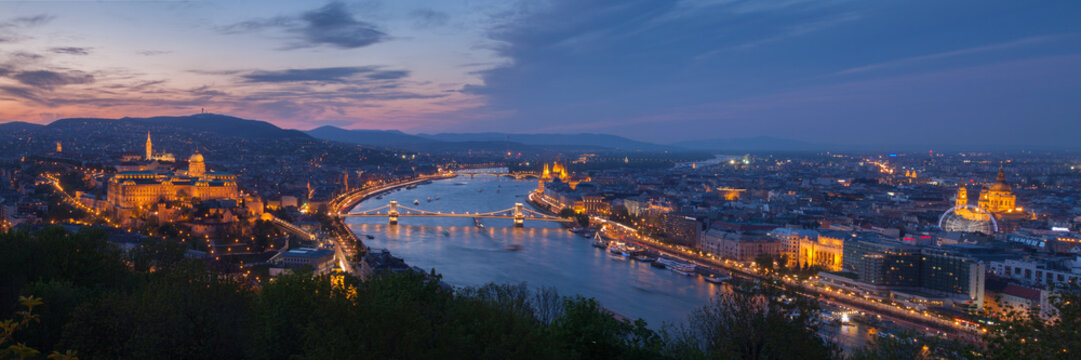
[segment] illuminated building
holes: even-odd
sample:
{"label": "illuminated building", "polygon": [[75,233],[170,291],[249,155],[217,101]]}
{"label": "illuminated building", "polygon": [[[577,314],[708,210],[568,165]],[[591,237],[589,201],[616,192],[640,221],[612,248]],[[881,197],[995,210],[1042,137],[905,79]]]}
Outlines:
{"label": "illuminated building", "polygon": [[[229,173],[217,172],[207,172],[203,156],[197,153],[189,158],[189,167],[187,171],[139,171],[118,173],[109,180],[107,188],[107,202],[120,211],[144,207],[160,202],[187,201],[194,199],[208,200],[223,199],[240,199],[235,176]],[[152,154],[152,144],[148,135],[146,147],[147,154]]]}
{"label": "illuminated building", "polygon": [[[1016,207],[1016,196],[1012,192],[1011,187],[1006,183],[1004,172],[1000,169],[993,184],[987,186],[981,191],[975,208],[969,204],[968,192],[966,186],[959,187],[955,200],[954,214],[961,219],[973,222],[985,223],[991,221],[992,216],[997,219],[1007,218],[1012,219],[1021,219],[1027,216],[1021,207]],[[990,233],[994,230],[989,229],[981,232]]]}
{"label": "illuminated building", "polygon": [[802,268],[809,267],[820,267],[828,271],[841,271],[844,247],[844,241],[849,233],[840,231],[832,231],[826,230],[821,233],[808,230],[798,230],[783,228],[777,228],[767,234],[782,241],[782,250],[787,260],[788,265]]}
{"label": "illuminated building", "polygon": [[571,175],[565,167],[559,162],[557,161],[549,168],[548,164],[544,164],[541,179],[543,181],[561,181],[567,183],[572,189],[576,188],[577,184],[584,181],[590,181],[590,177],[580,177],[576,175]]}
{"label": "illuminated building", "polygon": [[153,147],[150,133],[148,130],[145,146],[145,160],[149,161],[154,160],[170,162],[174,162],[175,158],[173,154],[169,153],[165,153],[153,154]]}
{"label": "illuminated building", "polygon": [[1012,189],[1005,181],[1005,174],[1001,168],[997,175],[995,183],[985,188],[981,193],[978,202],[978,207],[982,208],[996,215],[1017,212],[1022,210],[1016,207],[1016,196],[1012,193]]}
{"label": "illuminated building", "polygon": [[202,155],[197,152],[189,158],[189,169],[187,175],[193,177],[202,177],[206,172],[204,158]]}

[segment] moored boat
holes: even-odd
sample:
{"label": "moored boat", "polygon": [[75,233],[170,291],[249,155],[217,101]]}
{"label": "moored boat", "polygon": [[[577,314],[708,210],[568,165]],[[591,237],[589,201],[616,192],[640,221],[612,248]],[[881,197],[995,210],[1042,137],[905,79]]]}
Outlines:
{"label": "moored boat", "polygon": [[661,258],[656,261],[664,264],[666,268],[672,271],[682,275],[689,276],[694,274],[696,267],[698,266],[692,263],[688,263],[673,259],[665,258]]}

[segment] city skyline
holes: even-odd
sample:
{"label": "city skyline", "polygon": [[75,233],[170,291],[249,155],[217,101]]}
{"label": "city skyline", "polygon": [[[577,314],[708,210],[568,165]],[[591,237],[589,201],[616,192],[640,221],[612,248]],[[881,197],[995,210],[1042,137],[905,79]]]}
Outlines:
{"label": "city skyline", "polygon": [[658,143],[706,139],[766,136],[826,144],[1005,145],[1075,146],[1070,135],[1081,129],[1077,118],[1081,60],[1077,4],[1058,2],[1033,6],[1005,1],[934,4],[787,1],[561,2],[542,4],[483,2],[352,2],[302,3],[206,2],[4,3],[0,28],[0,121],[48,122],[67,117],[143,117],[211,112],[268,121],[284,128],[308,129],[329,125],[352,129],[393,129],[413,133],[497,131],[517,133],[608,133]]}

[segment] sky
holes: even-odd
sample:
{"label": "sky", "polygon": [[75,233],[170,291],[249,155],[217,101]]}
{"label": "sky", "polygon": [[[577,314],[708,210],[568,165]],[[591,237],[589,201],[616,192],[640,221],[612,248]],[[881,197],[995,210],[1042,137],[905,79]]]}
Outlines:
{"label": "sky", "polygon": [[67,117],[140,117],[210,112],[268,121],[285,128],[308,129],[328,125],[351,129],[396,129],[411,133],[498,131],[520,133],[604,133],[660,143],[721,138],[774,137],[826,144],[1031,145],[1079,147],[1081,117],[1081,1],[957,0],[953,1],[827,0],[480,0],[319,2],[315,1],[74,1],[0,1],[0,121],[48,122]]}

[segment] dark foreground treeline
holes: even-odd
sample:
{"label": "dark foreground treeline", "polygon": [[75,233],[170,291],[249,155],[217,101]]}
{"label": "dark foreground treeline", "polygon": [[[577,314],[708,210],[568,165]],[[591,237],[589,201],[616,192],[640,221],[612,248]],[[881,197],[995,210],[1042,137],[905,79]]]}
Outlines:
{"label": "dark foreground treeline", "polygon": [[[0,358],[32,358],[65,358],[62,353],[87,359],[536,359],[824,359],[841,357],[837,348],[817,335],[815,304],[769,289],[727,292],[711,304],[695,311],[685,323],[653,331],[642,321],[622,322],[607,313],[592,299],[560,297],[551,289],[530,290],[524,285],[493,285],[450,292],[416,274],[385,275],[364,283],[348,278],[340,282],[304,274],[280,277],[258,289],[211,272],[200,262],[183,259],[182,248],[170,243],[151,243],[126,255],[104,240],[106,234],[92,229],[69,235],[57,227],[35,232],[0,233],[0,320],[13,319],[0,325]],[[877,344],[857,357],[906,359],[939,356],[944,352],[924,349],[924,343],[894,341]],[[978,352],[950,350],[951,356],[970,357]]]}

